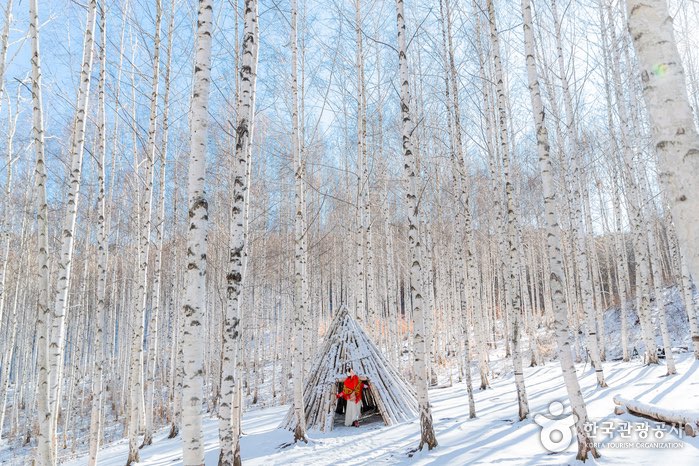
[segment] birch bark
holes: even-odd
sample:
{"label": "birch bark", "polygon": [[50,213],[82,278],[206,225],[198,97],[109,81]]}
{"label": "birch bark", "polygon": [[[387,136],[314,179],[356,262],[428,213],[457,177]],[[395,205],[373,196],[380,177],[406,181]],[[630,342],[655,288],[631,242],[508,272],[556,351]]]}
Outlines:
{"label": "birch bark", "polygon": [[[17,332],[18,320],[17,311],[18,297],[20,293],[20,284],[26,288],[27,284],[22,279],[29,268],[22,264],[25,258],[29,259],[29,254],[20,257],[20,262],[16,279],[12,312],[8,319],[7,325],[8,329],[5,347],[2,356],[2,368],[0,372],[0,439],[1,441],[6,411],[6,405],[10,374],[15,347]],[[8,104],[8,127],[6,144],[7,156],[7,174],[5,190],[5,215],[3,221],[3,241],[5,241],[3,256],[3,261],[0,279],[0,327],[5,303],[4,282],[6,278],[11,239],[10,230],[12,223],[12,216],[10,208],[10,196],[12,192],[13,160],[13,142],[16,131],[19,110],[13,114],[12,106]],[[28,216],[23,216],[19,246],[19,251],[24,251],[26,226]],[[20,92],[22,88],[18,86],[17,103],[19,103]],[[19,377],[15,376],[16,382]]]}
{"label": "birch bark", "polygon": [[[449,0],[443,0],[440,4],[442,10],[443,34],[446,50],[448,75],[446,81],[447,115],[452,147],[451,162],[453,188],[456,204],[456,228],[457,286],[465,346],[464,355],[464,365],[467,388],[470,418],[476,418],[475,404],[473,395],[471,371],[471,354],[469,305],[474,315],[480,307],[478,275],[476,270],[474,253],[475,248],[469,199],[467,175],[461,132],[461,122],[456,69],[452,36],[451,12]],[[466,237],[466,250],[464,255],[463,242],[460,237],[461,231]],[[450,122],[453,108],[453,126]],[[468,265],[465,271],[464,262]],[[464,281],[468,280],[468,287]]]}
{"label": "birch bark", "polygon": [[507,241],[509,245],[509,270],[502,272],[507,275],[505,282],[505,293],[508,304],[507,308],[512,310],[511,322],[512,330],[511,340],[512,344],[512,358],[518,399],[519,417],[520,421],[528,416],[529,410],[520,351],[521,313],[521,295],[518,281],[520,270],[520,265],[516,235],[517,227],[510,168],[510,147],[506,113],[507,106],[504,83],[504,76],[500,56],[500,48],[493,0],[487,0],[487,6],[490,28],[491,52],[494,63],[498,113],[498,124],[500,131],[501,154],[504,172],[507,209]]}
{"label": "birch bark", "polygon": [[[6,195],[3,203],[4,207],[5,216],[3,220],[3,232],[0,238],[0,275],[0,324],[2,321],[6,296],[5,288],[7,268],[9,259],[10,243],[10,200],[12,173],[12,156],[11,145],[8,143],[7,164]],[[9,31],[12,15],[11,15],[13,0],[8,0],[6,7],[6,16],[3,31],[0,40],[0,108],[4,97],[6,57],[7,53]],[[14,132],[14,125],[8,135],[10,142]],[[11,111],[8,118],[12,120]]]}
{"label": "birch bark", "polygon": [[699,139],[687,93],[687,88],[682,62],[674,36],[673,23],[665,0],[627,0],[628,26],[638,58],[643,86],[643,93],[649,116],[658,159],[660,181],[667,191],[681,249],[687,259],[688,267],[693,277],[699,277],[699,179],[696,175],[699,171]]}
{"label": "birch bark", "polygon": [[256,80],[259,32],[258,27],[258,0],[246,0],[244,7],[244,34],[242,46],[242,65],[240,69],[240,89],[238,93],[235,150],[233,162],[233,187],[230,226],[230,243],[228,259],[226,310],[223,326],[223,359],[221,383],[222,398],[219,413],[219,436],[221,448],[218,465],[241,465],[239,437],[240,429],[238,416],[233,414],[232,406],[237,390],[241,383],[242,374],[236,371],[236,362],[244,356],[237,353],[240,336],[240,294],[243,283],[243,259],[246,241],[244,215],[249,195],[249,184],[248,165],[251,158],[254,123]]}
{"label": "birch bark", "polygon": [[623,157],[622,178],[625,184],[626,192],[628,220],[631,227],[634,255],[637,266],[636,295],[637,307],[641,325],[643,339],[646,349],[645,359],[649,363],[658,363],[653,326],[650,318],[649,299],[649,269],[647,248],[643,231],[642,208],[642,198],[636,174],[636,165],[633,152],[632,141],[635,134],[627,112],[627,104],[624,98],[621,77],[621,61],[611,9],[608,5],[607,11],[611,43],[614,87],[620,123],[620,132]]}
{"label": "birch bark", "polygon": [[551,0],[551,8],[555,26],[555,30],[558,72],[562,84],[563,98],[566,117],[565,122],[569,147],[571,151],[570,162],[565,154],[561,155],[564,165],[571,168],[566,169],[566,184],[570,191],[570,198],[571,220],[574,238],[575,261],[582,295],[583,307],[587,330],[587,344],[599,387],[606,387],[599,349],[593,297],[593,287],[585,234],[585,226],[583,220],[582,206],[583,201],[580,192],[580,144],[578,138],[571,94],[565,68],[562,48],[561,29],[561,22],[558,16],[556,0]]}
{"label": "birch bark", "polygon": [[588,453],[596,458],[600,456],[593,444],[585,428],[588,421],[587,411],[575,370],[567,322],[567,313],[564,289],[564,274],[562,262],[560,231],[556,209],[553,169],[550,157],[550,147],[545,119],[545,112],[540,92],[533,32],[533,25],[530,0],[521,0],[522,10],[528,85],[535,122],[539,163],[539,169],[541,173],[547,226],[547,248],[550,270],[549,281],[553,299],[554,321],[559,358],[566,388],[575,420],[575,427],[578,447],[577,460],[587,461]]}
{"label": "birch bark", "polygon": [[[144,369],[143,364],[143,341],[144,321],[148,304],[148,291],[149,277],[148,268],[150,251],[152,224],[152,206],[155,163],[155,142],[157,127],[157,120],[160,60],[160,39],[162,12],[161,0],[155,0],[155,27],[153,43],[153,67],[152,71],[148,136],[144,162],[145,168],[144,183],[141,200],[140,213],[138,283],[134,325],[131,344],[130,384],[129,441],[129,454],[126,465],[139,461],[139,447],[138,440],[140,419],[145,415],[146,430],[142,446],[152,443],[151,433],[152,415],[142,411],[140,407],[146,404],[144,399],[143,380]],[[149,325],[148,332],[154,331]]]}
{"label": "birch bark", "polygon": [[[159,168],[159,193],[156,207],[155,236],[155,260],[153,276],[153,289],[151,299],[151,312],[147,337],[148,341],[145,368],[146,379],[145,390],[145,428],[143,441],[141,447],[152,444],[154,425],[154,401],[158,346],[158,328],[160,319],[162,291],[162,257],[165,205],[165,192],[167,145],[168,131],[169,80],[171,61],[172,30],[174,26],[174,8],[171,8],[171,16],[168,28],[168,50],[165,74],[165,96],[163,100],[163,121],[162,142],[160,148],[156,150],[155,141],[157,126],[157,111],[158,87],[152,86],[152,97],[156,103],[154,107],[151,102],[151,121],[149,125],[149,145],[151,144],[152,171],[154,177],[156,151],[158,152]],[[155,29],[154,63],[153,78],[155,83],[159,85],[160,73],[160,35],[162,16],[162,5],[161,0],[155,0]]]}
{"label": "birch bark", "polygon": [[411,103],[408,64],[404,4],[404,0],[396,0],[396,9],[399,64],[400,94],[402,140],[404,175],[406,191],[405,195],[408,225],[408,243],[410,251],[410,291],[414,323],[414,369],[417,375],[416,388],[420,414],[421,436],[418,451],[427,443],[429,451],[437,446],[427,388],[426,340],[423,301],[422,270],[420,261],[422,246],[418,234],[419,208],[416,163],[412,138],[413,126],[410,107]]}
{"label": "birch bark", "polygon": [[194,71],[194,85],[190,110],[190,153],[188,179],[188,208],[189,228],[187,234],[187,267],[185,273],[185,300],[183,308],[184,328],[182,339],[183,362],[184,366],[182,414],[183,465],[188,466],[204,465],[204,444],[202,434],[202,403],[204,395],[204,321],[206,314],[206,284],[208,212],[208,200],[205,188],[208,127],[208,111],[211,74],[211,58],[213,7],[211,0],[199,0],[197,15],[197,24]]}
{"label": "birch bark", "polygon": [[291,0],[291,27],[290,31],[291,57],[292,129],[291,139],[292,149],[292,157],[295,169],[295,189],[294,198],[295,204],[294,227],[294,249],[295,253],[294,282],[293,352],[292,357],[293,379],[293,398],[295,425],[294,432],[294,442],[301,440],[307,443],[306,430],[306,419],[303,400],[303,388],[304,374],[303,370],[304,332],[307,322],[305,322],[306,312],[306,303],[304,289],[304,265],[305,247],[304,214],[305,209],[303,191],[304,171],[299,130],[298,95],[297,76],[298,72],[297,21],[297,0]]}
{"label": "birch bark", "polygon": [[[51,324],[49,345],[50,357],[50,402],[52,418],[51,422],[54,435],[57,428],[57,420],[61,396],[61,388],[63,377],[63,359],[65,343],[66,319],[68,308],[68,295],[72,274],[74,243],[79,200],[85,134],[93,57],[94,32],[96,19],[96,0],[90,0],[88,6],[87,21],[84,35],[83,56],[71,142],[70,155],[69,190],[61,237],[60,255],[58,261],[57,276],[57,289]],[[52,449],[58,448],[55,439],[52,443]]]}
{"label": "birch bark", "polygon": [[100,50],[99,54],[100,70],[98,85],[97,134],[97,156],[98,188],[97,207],[98,211],[97,278],[96,303],[94,322],[94,352],[93,387],[91,411],[88,465],[93,466],[97,464],[97,457],[102,435],[104,372],[105,358],[103,325],[105,314],[106,281],[108,261],[107,253],[108,251],[106,221],[105,179],[106,175],[105,165],[106,161],[106,123],[105,102],[107,27],[107,16],[106,5],[104,1],[100,5]]}
{"label": "birch bark", "polygon": [[56,454],[53,445],[55,441],[50,402],[49,328],[50,312],[49,302],[50,296],[49,272],[50,272],[48,234],[47,175],[45,159],[44,129],[42,91],[42,78],[39,33],[38,0],[30,0],[29,5],[30,22],[29,29],[32,52],[32,98],[33,112],[32,137],[36,156],[35,177],[37,194],[36,198],[38,241],[37,247],[38,257],[38,312],[36,324],[38,385],[37,392],[37,409],[39,421],[35,459],[38,466],[53,466],[56,462]]}

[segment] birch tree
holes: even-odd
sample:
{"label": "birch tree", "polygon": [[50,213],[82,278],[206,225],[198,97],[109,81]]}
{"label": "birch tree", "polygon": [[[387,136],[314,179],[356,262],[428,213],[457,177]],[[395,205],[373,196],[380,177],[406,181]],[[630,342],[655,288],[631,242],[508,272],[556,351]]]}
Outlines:
{"label": "birch tree", "polygon": [[508,127],[506,117],[506,98],[500,53],[500,49],[493,0],[487,0],[487,6],[490,28],[491,52],[494,64],[498,113],[498,123],[500,135],[501,154],[505,179],[505,187],[507,207],[507,241],[509,245],[509,270],[502,273],[508,273],[505,282],[505,291],[507,303],[507,308],[512,310],[511,316],[512,336],[512,356],[517,394],[518,398],[519,418],[521,420],[528,416],[529,410],[520,351],[521,313],[521,294],[518,283],[520,264],[517,248],[515,208],[510,169],[510,152]]}
{"label": "birch tree", "polygon": [[564,272],[562,264],[560,230],[556,210],[556,192],[554,188],[553,168],[550,157],[550,146],[545,118],[545,111],[540,93],[530,0],[522,0],[521,4],[523,21],[525,51],[528,85],[535,124],[539,170],[541,174],[547,227],[547,239],[546,243],[550,270],[549,280],[553,301],[555,331],[559,357],[564,381],[574,416],[578,450],[576,459],[586,461],[589,453],[596,458],[600,456],[594,446],[585,426],[588,421],[587,411],[575,370],[568,329],[566,302],[564,291]]}
{"label": "birch tree", "polygon": [[[10,215],[9,202],[11,189],[12,169],[13,162],[12,157],[12,153],[9,149],[10,145],[8,144],[6,190],[4,205],[5,216],[3,219],[3,233],[0,239],[0,281],[0,322],[1,324],[5,306],[6,295],[5,286],[7,275],[7,266],[9,261],[10,243]],[[5,72],[8,43],[8,38],[12,15],[11,15],[13,0],[8,0],[6,7],[6,15],[2,35],[0,38],[0,107],[1,107],[4,95],[5,87]],[[8,113],[9,120],[12,120],[11,113]],[[0,431],[2,427],[0,424]]]}
{"label": "birch tree", "polygon": [[211,0],[200,0],[198,5],[193,90],[190,111],[190,152],[188,178],[188,208],[189,228],[187,234],[187,267],[185,273],[185,300],[183,308],[184,329],[182,339],[183,364],[184,362],[182,417],[183,463],[187,466],[204,465],[204,444],[202,434],[202,411],[204,376],[204,321],[206,310],[206,284],[208,209],[208,201],[205,187],[208,128],[208,111],[211,74],[211,54],[213,7]]}
{"label": "birch tree", "polygon": [[104,323],[107,272],[108,260],[107,256],[108,244],[107,244],[105,182],[106,174],[106,121],[105,98],[107,33],[106,29],[107,21],[106,2],[102,1],[100,5],[100,49],[99,53],[100,71],[98,85],[97,127],[97,155],[98,189],[97,205],[98,213],[98,245],[97,283],[94,334],[95,355],[94,359],[92,404],[91,409],[89,459],[89,466],[97,465],[97,457],[102,435],[104,372],[105,359],[103,321]]}
{"label": "birch tree", "polygon": [[694,351],[695,359],[699,360],[699,319],[697,316],[697,310],[694,304],[693,293],[688,269],[685,258],[681,258],[681,285],[683,293],[683,299],[690,324],[691,334]]}
{"label": "birch tree", "polygon": [[[74,245],[80,190],[86,124],[94,50],[94,33],[97,7],[96,0],[91,0],[88,4],[87,20],[84,34],[83,55],[77,98],[69,151],[70,163],[66,209],[62,229],[60,251],[57,270],[57,290],[51,322],[49,345],[50,353],[50,385],[51,427],[54,432],[57,428],[57,422],[63,377],[63,362],[66,327],[66,316],[69,305],[68,301],[72,272]],[[52,449],[57,449],[55,438],[52,442]]]}
{"label": "birch tree", "polygon": [[305,241],[304,220],[305,210],[303,190],[304,174],[304,164],[299,131],[298,94],[298,83],[297,79],[298,71],[297,20],[297,0],[291,0],[290,33],[291,61],[291,106],[292,110],[291,121],[291,155],[295,172],[295,180],[294,203],[295,207],[294,224],[294,301],[292,366],[293,370],[293,398],[295,425],[294,432],[294,442],[301,440],[307,443],[303,397],[303,385],[304,377],[303,364],[304,338],[306,307],[306,302],[304,290],[304,266],[303,262]]}
{"label": "birch tree", "polygon": [[[7,277],[11,240],[10,230],[13,216],[9,207],[12,192],[13,160],[14,155],[13,142],[16,131],[19,114],[20,92],[23,88],[18,86],[17,97],[17,111],[13,113],[12,108],[8,101],[8,120],[9,126],[6,139],[7,149],[5,200],[5,213],[2,225],[4,231],[0,243],[2,250],[3,262],[0,266],[0,314],[0,324],[2,321],[2,317],[5,307],[6,292],[4,290],[5,285],[4,281]],[[2,367],[0,371],[0,441],[2,437],[3,428],[6,415],[8,389],[10,380],[10,372],[15,351],[18,324],[17,305],[20,292],[19,285],[23,284],[20,276],[17,275],[11,314],[8,318],[8,335],[6,339],[6,347],[2,355]],[[19,243],[20,250],[24,250],[26,223],[27,225],[27,216],[23,216],[22,221],[22,226]],[[18,275],[27,275],[28,267],[23,267],[22,261],[30,259],[28,254],[20,258],[19,270],[26,270],[23,274],[18,273]]]}
{"label": "birch tree", "polygon": [[38,266],[38,280],[39,284],[37,318],[36,322],[38,387],[37,392],[37,412],[39,420],[39,429],[37,435],[37,448],[34,459],[39,466],[53,466],[56,462],[56,452],[52,445],[55,441],[50,402],[49,328],[50,312],[49,302],[50,296],[50,276],[48,232],[47,175],[45,160],[45,144],[42,89],[42,77],[39,34],[38,0],[30,0],[29,5],[30,24],[29,29],[32,52],[32,99],[33,111],[32,136],[36,159],[35,171],[38,242],[37,246]]}
{"label": "birch tree", "polygon": [[[474,315],[480,307],[480,300],[477,299],[479,286],[475,263],[475,244],[473,233],[467,181],[467,172],[464,160],[464,153],[461,132],[461,122],[456,69],[452,36],[451,12],[448,0],[443,0],[440,4],[440,10],[443,6],[442,20],[447,30],[442,32],[446,37],[447,61],[446,65],[448,70],[446,93],[448,110],[448,124],[454,150],[452,154],[452,174],[456,205],[456,234],[463,231],[466,237],[466,250],[464,255],[463,243],[460,239],[456,239],[457,272],[457,285],[464,336],[465,350],[465,373],[468,396],[470,418],[476,418],[475,404],[473,394],[470,365],[471,361],[470,323],[468,318],[469,312],[467,305],[472,308]],[[451,121],[452,108],[453,109],[454,121],[452,126]],[[463,268],[466,261],[468,272]],[[468,289],[465,282],[468,277]]]}
{"label": "birch tree", "polygon": [[233,187],[230,226],[230,243],[228,261],[226,313],[222,329],[223,346],[221,387],[222,395],[219,417],[219,436],[221,448],[218,465],[241,465],[239,436],[241,429],[239,417],[231,409],[238,388],[241,384],[242,373],[236,371],[236,362],[244,356],[238,353],[240,334],[240,295],[243,282],[243,259],[246,242],[244,215],[249,194],[249,184],[248,167],[252,152],[252,143],[253,139],[259,34],[258,23],[258,0],[246,0],[244,7],[244,35],[242,45],[242,63],[240,74],[235,133],[235,149],[233,157]]}
{"label": "birch tree", "polygon": [[[153,291],[151,301],[151,316],[148,328],[148,350],[146,362],[145,428],[143,441],[141,447],[152,444],[154,417],[154,406],[156,371],[156,356],[158,352],[158,330],[161,308],[163,274],[162,270],[163,252],[163,239],[165,219],[165,198],[166,164],[168,145],[168,112],[170,84],[170,74],[172,51],[172,37],[174,25],[175,10],[173,1],[171,5],[170,18],[168,28],[168,44],[165,73],[165,95],[163,99],[163,117],[162,144],[158,151],[159,169],[159,186],[155,225],[156,239],[155,244],[156,248],[153,278]],[[151,102],[151,120],[149,124],[148,141],[153,169],[155,165],[155,134],[157,127],[157,105],[158,93],[160,42],[160,24],[162,16],[162,5],[161,0],[156,0],[155,8],[156,22],[155,40],[157,44],[154,48],[154,63],[152,93],[151,97],[156,103]]]}
{"label": "birch tree", "polygon": [[672,18],[665,0],[627,0],[628,26],[638,58],[644,98],[649,116],[658,160],[660,181],[667,191],[682,253],[686,256],[689,270],[693,277],[699,277],[699,230],[696,226],[699,222],[699,180],[696,175],[699,171],[699,137],[688,98],[686,80],[681,58],[674,35]]}
{"label": "birch tree", "polygon": [[368,278],[367,274],[368,270],[367,265],[368,251],[366,247],[367,238],[366,221],[367,208],[365,204],[368,187],[365,183],[365,173],[368,177],[368,171],[366,165],[366,130],[364,68],[362,33],[361,0],[355,0],[355,24],[356,50],[355,65],[357,76],[357,187],[358,191],[356,216],[357,220],[356,243],[356,265],[355,286],[356,318],[361,322],[366,321],[369,308],[366,291]]}
{"label": "birch tree", "polygon": [[[145,405],[143,386],[143,343],[144,321],[148,304],[149,265],[152,224],[152,207],[155,164],[155,143],[157,127],[157,120],[160,60],[160,39],[162,12],[161,0],[156,0],[155,7],[155,29],[153,43],[153,65],[151,83],[150,108],[148,131],[144,162],[145,170],[140,202],[140,220],[138,266],[138,283],[134,321],[131,343],[129,425],[129,457],[126,465],[139,461],[139,447],[138,440],[140,419],[145,415],[146,420],[150,416],[143,413],[141,406]],[[149,445],[152,441],[148,427],[142,445]],[[149,332],[154,331],[149,326]]]}
{"label": "birch tree", "polygon": [[629,222],[631,228],[633,248],[635,259],[637,265],[636,270],[638,277],[636,284],[637,307],[644,343],[646,347],[645,360],[649,363],[658,364],[653,326],[650,318],[649,299],[649,274],[648,255],[643,227],[642,197],[640,193],[640,184],[636,175],[638,165],[634,162],[633,143],[632,138],[638,134],[633,130],[633,112],[628,111],[621,78],[620,53],[616,38],[615,29],[611,10],[608,8],[609,28],[612,47],[612,72],[618,113],[623,165],[621,171],[626,190],[627,210]]}
{"label": "birch tree", "polygon": [[570,161],[567,154],[561,154],[561,158],[566,170],[566,185],[571,192],[569,200],[571,215],[572,231],[574,239],[575,262],[580,283],[580,287],[583,300],[583,311],[586,319],[588,351],[596,374],[598,385],[602,387],[606,387],[599,349],[593,297],[593,284],[591,278],[591,269],[588,257],[582,213],[582,201],[579,187],[581,174],[579,165],[580,151],[572,100],[569,84],[565,69],[561,35],[561,22],[559,18],[555,0],[551,0],[551,8],[555,26],[556,58],[559,77],[561,81],[566,119],[565,123],[570,154]]}
{"label": "birch tree", "polygon": [[403,0],[396,0],[397,34],[400,89],[401,125],[405,193],[408,227],[408,242],[410,250],[410,291],[414,324],[414,368],[417,377],[416,386],[420,415],[421,434],[418,450],[422,449],[426,443],[429,451],[438,445],[434,430],[427,388],[428,378],[426,359],[427,353],[423,303],[422,269],[420,260],[422,247],[418,230],[419,210],[416,161],[412,134],[415,128],[412,122],[410,85],[407,55],[407,47],[405,17]]}

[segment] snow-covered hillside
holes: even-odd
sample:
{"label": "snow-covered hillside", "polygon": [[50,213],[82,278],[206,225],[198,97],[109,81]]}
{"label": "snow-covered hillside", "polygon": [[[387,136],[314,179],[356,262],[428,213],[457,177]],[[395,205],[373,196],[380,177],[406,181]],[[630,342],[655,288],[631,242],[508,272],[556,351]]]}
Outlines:
{"label": "snow-covered hillside", "polygon": [[[678,287],[668,287],[662,291],[669,333],[673,347],[682,347],[691,348],[691,337],[688,330],[689,326],[688,318]],[[609,309],[604,315],[607,355],[607,359],[613,360],[622,358],[621,337],[621,325],[620,308]],[[628,346],[631,355],[634,348],[642,355],[645,350],[645,346],[642,340],[640,323],[635,307],[628,303],[624,308],[627,317],[629,341]],[[651,305],[651,314],[656,336],[656,344],[662,348],[662,339],[660,335],[658,315],[658,309],[653,298]],[[696,293],[694,298],[695,304],[697,300]]]}
{"label": "snow-covered hillside", "polygon": [[[242,457],[246,465],[282,465],[291,464],[326,465],[342,463],[463,465],[500,463],[516,465],[565,464],[575,461],[575,443],[563,452],[554,454],[545,449],[540,441],[541,428],[533,419],[542,420],[538,415],[549,415],[551,402],[562,401],[565,408],[562,419],[570,412],[558,362],[552,361],[543,366],[525,367],[525,378],[531,413],[530,419],[517,423],[517,402],[511,361],[504,357],[504,345],[500,344],[490,356],[491,390],[475,392],[477,419],[469,419],[465,384],[429,390],[439,447],[432,451],[413,452],[419,441],[419,420],[387,427],[374,417],[359,428],[343,427],[340,417],[331,433],[311,432],[312,442],[307,445],[290,445],[291,432],[277,428],[289,405],[254,409],[245,413],[241,443]],[[688,351],[676,354],[678,374],[667,378],[663,359],[659,366],[643,366],[639,356],[628,363],[613,360],[621,357],[620,336],[620,314],[618,309],[610,309],[605,314],[608,362],[603,365],[609,388],[598,390],[589,362],[583,361],[577,367],[590,417],[601,431],[610,422],[646,422],[641,418],[628,415],[614,416],[613,395],[619,395],[668,409],[677,409],[699,418],[699,364]],[[671,458],[673,466],[694,465],[699,461],[699,438],[690,438],[670,432],[668,426],[661,442],[682,442],[682,448],[614,448],[613,444],[601,448],[600,464],[646,464],[656,466]],[[677,288],[667,288],[663,294],[673,346],[686,347],[690,342],[687,317]],[[181,438],[167,439],[167,431],[161,431],[151,446],[141,450],[141,465],[160,466],[181,464]],[[100,466],[123,466],[129,447],[125,439],[105,447],[100,453]],[[206,465],[216,465],[218,460],[218,425],[216,419],[207,419],[204,426],[207,449]],[[0,445],[0,465],[26,465],[31,451],[11,444]],[[629,326],[629,349],[643,350],[639,325],[634,307],[626,307]],[[69,458],[59,450],[67,466],[80,466],[88,463],[84,451],[77,457]],[[540,328],[538,339],[540,345],[552,342],[551,329]],[[441,385],[447,385],[449,377],[441,373]],[[653,304],[653,320],[657,327],[657,309]],[[618,431],[613,443],[624,440]],[[599,436],[596,441],[607,443],[610,439]],[[473,375],[477,380],[477,369],[474,362]],[[268,393],[260,393],[260,398],[266,400]],[[655,423],[649,420],[651,433]],[[658,344],[662,341],[656,328]]]}
{"label": "snow-covered hillside", "polygon": [[[553,362],[541,367],[526,368],[525,373],[532,418],[516,423],[517,408],[514,382],[511,375],[492,381],[492,389],[475,393],[478,418],[469,420],[465,385],[430,390],[439,447],[432,451],[422,451],[411,455],[419,440],[419,421],[387,427],[378,422],[364,424],[359,428],[338,426],[330,433],[311,432],[312,443],[287,446],[292,434],[277,427],[288,406],[283,406],[248,412],[244,418],[241,446],[244,465],[302,465],[362,464],[466,465],[479,464],[531,465],[575,463],[575,444],[562,453],[553,454],[545,450],[540,441],[541,428],[532,419],[538,414],[549,415],[549,404],[559,400],[565,402],[566,396],[558,364]],[[645,422],[640,418],[627,415],[617,416],[613,414],[613,395],[618,394],[670,409],[694,410],[699,418],[699,363],[689,353],[678,355],[678,375],[664,378],[665,366],[642,366],[640,362],[608,362],[604,366],[610,388],[597,390],[593,373],[588,364],[581,381],[591,418],[601,429],[605,422]],[[661,442],[681,442],[682,448],[663,449],[602,447],[598,464],[627,464],[656,466],[671,461],[673,466],[697,464],[699,457],[699,439],[665,432]],[[141,464],[154,466],[181,465],[181,445],[179,439],[168,440],[164,431],[151,446],[141,451]],[[217,421],[210,418],[205,425],[206,465],[217,465],[218,456]],[[100,464],[106,466],[123,466],[129,448],[124,440],[102,450]],[[67,463],[67,466],[86,465],[85,457]],[[611,438],[603,438],[598,429],[599,442],[608,442]],[[618,431],[614,442],[622,441]]]}

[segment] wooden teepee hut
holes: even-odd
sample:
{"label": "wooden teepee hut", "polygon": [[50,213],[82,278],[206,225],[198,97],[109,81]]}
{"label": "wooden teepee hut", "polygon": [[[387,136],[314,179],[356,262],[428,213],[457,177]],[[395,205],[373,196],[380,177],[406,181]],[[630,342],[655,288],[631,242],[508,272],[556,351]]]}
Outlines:
{"label": "wooden teepee hut", "polygon": [[[381,352],[351,315],[346,306],[341,306],[332,321],[320,350],[305,381],[303,398],[305,410],[307,428],[328,431],[333,429],[338,400],[336,395],[340,390],[341,384],[349,367],[353,368],[358,375],[367,379],[368,388],[364,389],[363,398],[375,407],[387,426],[415,418],[418,413],[418,407],[414,391]],[[295,426],[292,404],[280,427],[294,430]]]}

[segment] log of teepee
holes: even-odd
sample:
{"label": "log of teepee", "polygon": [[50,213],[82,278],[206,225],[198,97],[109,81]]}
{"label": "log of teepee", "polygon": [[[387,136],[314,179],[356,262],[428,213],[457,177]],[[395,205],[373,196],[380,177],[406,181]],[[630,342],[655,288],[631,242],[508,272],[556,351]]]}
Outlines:
{"label": "log of teepee", "polygon": [[636,401],[623,398],[617,394],[613,398],[615,405],[615,415],[623,414],[624,410],[631,414],[670,424],[676,424],[680,426],[684,426],[685,433],[690,436],[695,437],[699,428],[699,413],[691,413],[669,410]]}
{"label": "log of teepee", "polygon": [[[387,426],[412,419],[417,416],[417,403],[413,389],[402,377],[386,358],[357,322],[352,317],[344,305],[334,317],[309,373],[304,376],[304,391],[303,396],[307,428],[328,431],[333,429],[336,404],[337,383],[344,380],[346,371],[351,366],[360,377],[366,377],[378,411]],[[293,429],[296,423],[291,408],[279,427]]]}

